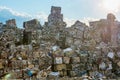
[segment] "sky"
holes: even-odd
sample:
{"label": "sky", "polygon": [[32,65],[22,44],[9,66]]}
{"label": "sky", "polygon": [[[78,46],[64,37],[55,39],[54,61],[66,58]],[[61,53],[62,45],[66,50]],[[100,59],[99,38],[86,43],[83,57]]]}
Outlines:
{"label": "sky", "polygon": [[119,12],[120,6],[120,0],[0,0],[0,22],[4,22],[9,18],[15,18],[17,21],[19,26],[22,27],[23,22],[34,18],[38,19],[41,23],[42,24],[44,24],[44,21],[47,21],[47,18],[50,13],[51,7],[52,6],[60,6],[62,8],[62,12],[61,12],[64,16],[64,20],[68,25],[69,26],[73,24],[77,20],[81,20],[79,21],[86,23],[87,25],[89,21],[93,21],[95,20],[102,19],[106,18],[107,14],[110,13],[114,13],[114,14],[117,18],[117,20],[120,20],[120,10]]}

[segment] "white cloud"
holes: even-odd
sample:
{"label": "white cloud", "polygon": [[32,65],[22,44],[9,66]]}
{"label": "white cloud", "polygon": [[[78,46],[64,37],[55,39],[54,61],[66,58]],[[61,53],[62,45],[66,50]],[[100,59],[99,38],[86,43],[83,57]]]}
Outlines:
{"label": "white cloud", "polygon": [[74,24],[76,20],[74,19],[64,18],[64,20],[67,24],[67,27],[72,27],[70,26]]}
{"label": "white cloud", "polygon": [[[80,21],[84,23],[89,26],[89,22],[92,21],[94,21],[99,20],[94,18],[89,17],[85,17],[82,19],[77,19]],[[73,25],[77,20],[76,19],[64,18],[64,20],[67,24],[67,27],[71,27],[71,25]]]}
{"label": "white cloud", "polygon": [[[46,20],[47,22],[47,19],[48,15],[46,13],[42,12],[36,13],[31,15],[31,14],[24,12],[19,12],[8,7],[4,6],[0,6],[0,17],[2,18],[3,16],[4,20],[2,19],[1,21],[4,21],[10,18],[11,20],[11,18],[15,18],[17,22],[19,25],[20,26],[22,26],[23,22],[29,20],[33,19],[37,19],[41,22],[42,26]],[[3,22],[3,23],[4,23],[5,22]]]}
{"label": "white cloud", "polygon": [[89,26],[89,22],[98,20],[100,19],[97,19],[89,17],[83,17],[85,18],[81,19],[81,23],[82,22]]}
{"label": "white cloud", "polygon": [[5,6],[0,6],[0,11],[5,10],[7,10],[12,14],[16,16],[25,17],[25,18],[28,17],[32,17],[30,14],[22,12],[18,12],[12,9]]}
{"label": "white cloud", "polygon": [[[45,21],[47,21],[47,17],[49,16],[45,13],[44,12],[38,12],[38,13],[32,14],[32,15],[25,12],[19,12],[14,10],[8,7],[5,6],[0,6],[0,12],[1,12],[5,10],[8,11],[8,13],[10,13],[10,15],[12,15],[13,17],[16,16],[24,19],[22,22],[24,22],[24,20],[28,20],[28,19],[37,19],[40,20],[41,23],[44,24]],[[1,18],[5,14],[1,15]],[[4,17],[9,18],[7,16]],[[6,13],[7,13],[7,12]],[[17,20],[17,19],[16,20]]]}
{"label": "white cloud", "polygon": [[34,18],[39,19],[44,21],[48,21],[47,20],[48,15],[47,14],[43,12],[38,12],[40,13],[36,13],[38,14],[34,16]]}
{"label": "white cloud", "polygon": [[9,11],[12,15],[17,16],[24,17],[25,18],[29,18],[33,19],[34,18],[39,19],[44,21],[48,21],[47,20],[48,15],[46,13],[42,12],[37,13],[32,15],[24,12],[19,12],[5,6],[0,6],[0,11],[5,10]]}
{"label": "white cloud", "polygon": [[[0,11],[5,10],[9,11],[12,15],[25,18],[33,19],[34,18],[39,20],[44,24],[45,21],[46,23],[48,16],[49,15],[43,12],[41,12],[31,15],[27,13],[23,12],[19,12],[5,6],[0,6]],[[74,21],[78,21],[76,19],[68,18],[64,18],[64,20],[67,24],[67,27],[71,27],[71,25],[72,25],[76,22]],[[80,21],[84,23],[86,23],[86,25],[89,25],[89,21],[93,21],[98,20],[98,19],[87,17],[86,17],[82,19],[77,19]]]}

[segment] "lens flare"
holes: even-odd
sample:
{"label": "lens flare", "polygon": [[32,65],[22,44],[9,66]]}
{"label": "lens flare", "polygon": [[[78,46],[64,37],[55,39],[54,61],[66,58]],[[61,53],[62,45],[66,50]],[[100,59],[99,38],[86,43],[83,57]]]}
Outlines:
{"label": "lens flare", "polygon": [[111,12],[118,12],[120,4],[120,1],[118,0],[103,0],[103,7],[107,10]]}

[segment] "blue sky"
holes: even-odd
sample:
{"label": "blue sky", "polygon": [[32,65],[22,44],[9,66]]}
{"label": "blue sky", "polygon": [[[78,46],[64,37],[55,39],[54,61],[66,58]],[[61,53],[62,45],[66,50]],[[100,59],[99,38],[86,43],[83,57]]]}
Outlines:
{"label": "blue sky", "polygon": [[[0,0],[0,7],[2,7],[2,9],[6,9],[11,10],[24,15],[25,13],[25,16],[29,15],[33,17],[33,18],[37,18],[42,22],[46,19],[50,12],[51,6],[58,6],[62,7],[62,13],[64,14],[64,18],[67,23],[69,24],[70,22],[74,22],[76,20],[80,20],[84,22],[88,20],[90,21],[91,20],[97,19],[106,18],[107,13],[111,12],[105,9],[104,8],[102,4],[103,4],[104,0]],[[119,11],[118,11],[114,13],[116,16],[119,21],[120,14],[119,16]],[[0,16],[4,16],[2,15],[0,15]],[[15,17],[10,17],[13,18]],[[43,21],[42,19],[43,17]]]}

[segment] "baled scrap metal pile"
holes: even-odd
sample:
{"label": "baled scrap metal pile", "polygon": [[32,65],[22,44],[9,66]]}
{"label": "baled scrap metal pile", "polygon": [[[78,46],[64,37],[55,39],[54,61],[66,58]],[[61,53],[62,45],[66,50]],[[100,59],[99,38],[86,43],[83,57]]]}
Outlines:
{"label": "baled scrap metal pile", "polygon": [[[60,72],[60,76],[64,76],[77,77],[81,77],[85,75],[92,79],[95,78],[93,79],[104,78],[111,79],[119,77],[120,75],[119,68],[120,70],[119,60],[120,56],[119,58],[119,52],[118,50],[116,54],[113,47],[109,47],[107,46],[105,47],[100,49],[96,49],[94,52],[86,51],[79,51],[79,53],[73,52],[72,53],[71,49],[67,49],[67,51],[65,53],[63,52],[63,54],[58,56],[58,55],[56,56],[55,54],[54,59],[53,71],[57,71]],[[69,55],[69,56],[66,55],[70,54]],[[62,50],[64,51],[65,51],[66,50]],[[59,52],[58,53],[59,55]],[[64,56],[63,55],[64,53]],[[73,56],[70,56],[71,55]]]}
{"label": "baled scrap metal pile", "polygon": [[[111,33],[110,33],[108,37],[107,33],[109,33],[104,31],[109,27],[106,26],[109,21],[115,21],[113,20],[109,20],[109,19],[113,19],[108,17],[108,19],[95,22],[91,22],[89,27],[87,26],[83,23],[79,21],[76,21],[75,24],[68,28],[65,28],[66,24],[63,20],[63,14],[61,14],[61,8],[59,7],[52,6],[51,10],[52,9],[44,28],[42,28],[38,20],[34,19],[26,22],[24,22],[24,30],[20,30],[16,28],[16,26],[15,19],[8,21],[7,25],[8,29],[4,28],[1,34],[0,32],[0,78],[7,79],[42,79],[42,80],[47,79],[53,80],[55,79],[64,80],[68,79],[73,80],[84,80],[82,79],[90,80],[107,79],[105,80],[114,79],[119,79],[120,75],[120,49],[119,45],[115,46],[113,46],[114,41],[112,37],[109,36],[112,35],[116,35]],[[14,25],[15,26],[13,29],[12,25]],[[11,26],[12,28],[9,27]],[[105,35],[102,34],[104,33]],[[15,43],[18,42],[17,44]]]}

